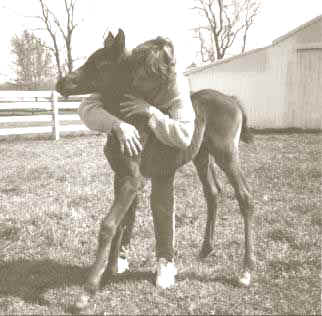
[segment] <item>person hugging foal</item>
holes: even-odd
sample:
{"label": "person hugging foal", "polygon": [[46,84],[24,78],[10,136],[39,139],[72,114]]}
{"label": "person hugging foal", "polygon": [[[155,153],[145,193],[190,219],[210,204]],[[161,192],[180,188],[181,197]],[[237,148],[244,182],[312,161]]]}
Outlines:
{"label": "person hugging foal", "polygon": [[[173,44],[169,41],[160,37],[159,39],[162,50],[157,49],[145,57],[142,53],[144,43],[132,51],[132,55],[140,62],[140,58],[145,58],[145,62],[151,65],[150,70],[140,67],[133,70],[132,85],[141,87],[141,95],[144,95],[144,87],[148,91],[151,73],[151,68],[165,75],[177,76],[171,81],[177,86],[157,91],[156,96],[160,92],[159,104],[150,104],[145,100],[127,94],[127,101],[120,104],[121,108],[122,118],[117,117],[106,111],[102,100],[102,96],[98,93],[94,93],[82,102],[79,108],[79,114],[83,122],[89,129],[105,133],[110,137],[117,138],[122,154],[132,156],[140,155],[144,148],[142,143],[139,128],[126,121],[133,117],[138,117],[143,120],[147,120],[149,128],[158,140],[165,145],[182,150],[187,149],[191,143],[195,127],[195,114],[190,97],[190,91],[186,78],[181,74],[177,74],[175,70],[175,62]],[[173,177],[153,177],[152,185],[151,202],[155,229],[156,241],[157,274],[156,285],[162,288],[167,288],[175,284],[176,267],[173,260],[174,252],[174,208]],[[124,272],[128,267],[127,259],[121,253],[118,263],[118,273]],[[169,95],[163,95],[171,92],[176,91],[170,101],[162,105],[162,98],[168,101]],[[163,66],[171,61],[171,70]],[[123,245],[129,242],[130,235],[126,241]]]}

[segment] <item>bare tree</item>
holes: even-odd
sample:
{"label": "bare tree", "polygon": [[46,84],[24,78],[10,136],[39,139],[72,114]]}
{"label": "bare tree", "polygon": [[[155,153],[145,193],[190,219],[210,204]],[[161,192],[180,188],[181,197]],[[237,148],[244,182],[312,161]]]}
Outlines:
{"label": "bare tree", "polygon": [[195,37],[200,41],[200,51],[203,62],[218,60],[222,59],[225,55],[228,49],[231,48],[239,34],[243,32],[243,39],[242,52],[245,51],[248,31],[253,24],[260,8],[260,0],[195,0],[195,6],[191,9],[198,11],[201,17],[206,20],[206,26],[199,26],[194,29],[196,33]]}
{"label": "bare tree", "polygon": [[247,1],[246,2],[245,10],[244,23],[243,36],[242,49],[242,53],[244,53],[245,52],[247,39],[248,31],[250,28],[254,23],[254,21],[259,11],[260,7],[260,3],[255,1],[253,2],[249,0]]}
{"label": "bare tree", "polygon": [[21,36],[14,36],[11,41],[12,51],[16,58],[15,64],[16,66],[16,82],[19,88],[24,89],[37,89],[41,88],[53,79],[54,75],[52,71],[52,65],[51,54],[42,41],[33,34],[25,30]]}
{"label": "bare tree", "polygon": [[[64,0],[64,10],[66,14],[64,18],[59,18],[48,6],[45,0],[38,0],[40,5],[41,11],[41,16],[37,16],[42,22],[50,37],[52,41],[52,45],[50,47],[54,54],[56,62],[59,79],[65,74],[64,63],[66,64],[67,68],[67,72],[71,72],[73,69],[72,42],[74,31],[78,25],[75,21],[75,7],[77,0]],[[65,49],[65,57],[60,56],[62,51],[59,44],[62,39]]]}
{"label": "bare tree", "polygon": [[[206,27],[199,27],[195,29],[194,29],[196,33],[193,38],[197,38],[199,41],[199,45],[200,45],[199,49],[199,53],[201,57],[202,62],[214,61],[216,58],[214,54],[215,53],[213,47],[213,39],[211,35],[207,34],[206,35],[204,31],[208,32],[210,28]],[[208,39],[205,39],[205,35],[207,38]],[[210,39],[210,44],[209,41],[209,37]]]}

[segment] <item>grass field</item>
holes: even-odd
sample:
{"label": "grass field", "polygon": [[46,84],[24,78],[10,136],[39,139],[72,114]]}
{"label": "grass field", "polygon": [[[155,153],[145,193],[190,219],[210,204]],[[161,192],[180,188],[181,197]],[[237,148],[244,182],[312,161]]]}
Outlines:
{"label": "grass field", "polygon": [[[200,184],[192,164],[187,165],[178,171],[176,178],[176,261],[178,270],[177,287],[167,291],[157,290],[151,282],[154,265],[154,242],[152,221],[148,199],[151,185],[147,182],[140,195],[140,203],[130,253],[131,273],[105,282],[102,289],[95,298],[94,312],[100,314],[239,314],[247,315],[298,314],[312,315],[321,313],[321,235],[322,134],[269,134],[256,136],[256,145],[240,145],[243,169],[250,185],[253,189],[256,204],[255,235],[256,270],[252,287],[248,289],[235,287],[234,277],[240,272],[244,248],[242,221],[233,192],[220,170],[217,175],[223,183],[223,192],[219,200],[219,212],[216,231],[216,251],[203,261],[198,259],[206,219],[205,205]],[[1,165],[0,200],[0,314],[68,314],[89,266],[93,261],[100,221],[111,205],[113,194],[113,175],[103,155],[104,136],[63,137],[58,143],[44,138],[4,138],[0,140]]]}

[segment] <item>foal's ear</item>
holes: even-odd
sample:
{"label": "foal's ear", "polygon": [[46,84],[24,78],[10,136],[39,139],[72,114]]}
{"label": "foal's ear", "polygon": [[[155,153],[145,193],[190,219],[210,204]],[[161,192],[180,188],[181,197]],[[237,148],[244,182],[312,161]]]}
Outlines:
{"label": "foal's ear", "polygon": [[119,29],[118,33],[114,40],[113,47],[114,45],[115,52],[117,56],[121,56],[125,51],[125,35],[122,29]]}
{"label": "foal's ear", "polygon": [[104,42],[104,47],[107,48],[111,47],[113,45],[114,41],[114,37],[111,32],[109,32],[107,37],[106,38]]}

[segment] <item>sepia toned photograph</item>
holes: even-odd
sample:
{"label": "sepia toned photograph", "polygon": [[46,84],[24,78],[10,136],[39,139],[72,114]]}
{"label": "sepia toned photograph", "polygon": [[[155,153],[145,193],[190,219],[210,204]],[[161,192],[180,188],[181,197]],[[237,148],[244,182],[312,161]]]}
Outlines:
{"label": "sepia toned photograph", "polygon": [[317,0],[110,0],[0,0],[1,41],[0,64],[0,315],[321,315],[322,146],[322,2]]}

